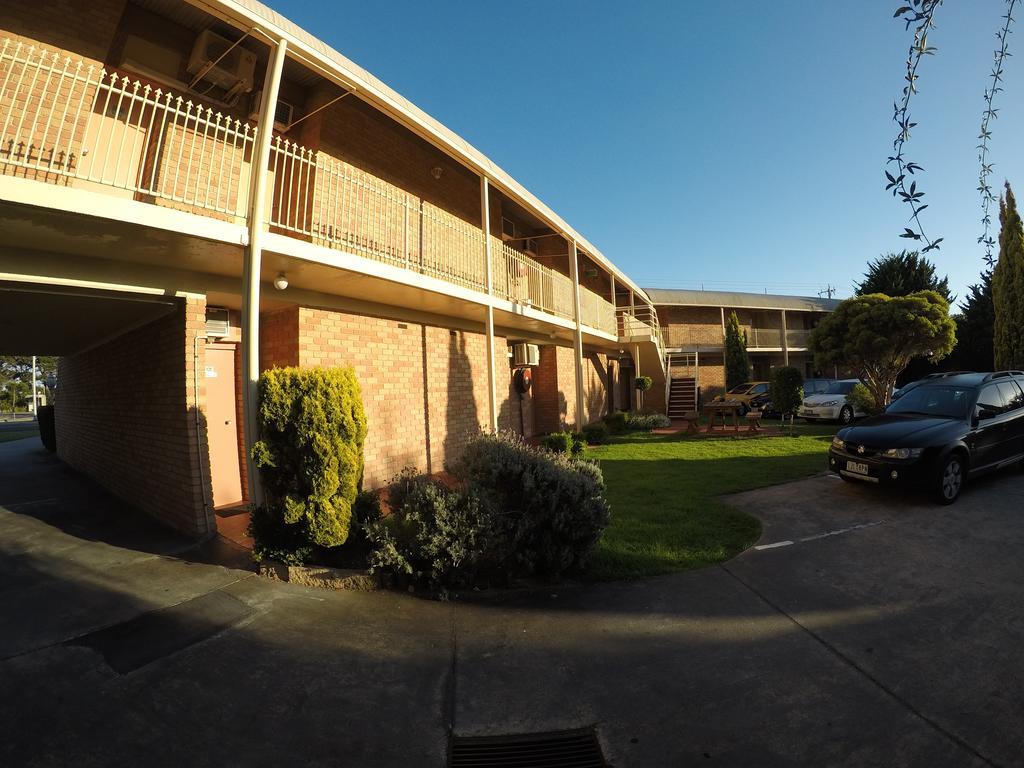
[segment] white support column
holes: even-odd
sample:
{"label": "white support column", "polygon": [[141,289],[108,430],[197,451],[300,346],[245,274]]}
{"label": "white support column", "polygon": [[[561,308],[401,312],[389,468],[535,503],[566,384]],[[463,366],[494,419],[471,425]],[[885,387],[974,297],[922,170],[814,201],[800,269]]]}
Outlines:
{"label": "white support column", "polygon": [[[641,378],[640,351],[639,344],[633,344],[634,370],[634,380]],[[640,411],[643,407],[643,403],[642,399],[643,395],[642,391],[638,389],[634,386],[635,398],[635,410]]]}
{"label": "white support column", "polygon": [[787,319],[786,310],[784,309],[780,311],[782,316],[781,323],[782,344],[781,342],[783,353],[783,362],[785,366],[789,366],[789,355],[787,333]]}
{"label": "white support column", "polygon": [[38,422],[38,411],[37,388],[37,357],[32,355],[32,381],[31,383],[32,389],[31,393],[32,397],[32,412]]}
{"label": "white support column", "polygon": [[489,228],[490,222],[489,193],[489,182],[485,176],[481,176],[481,203],[482,229],[484,236],[484,252],[488,300],[485,317],[487,366],[489,397],[489,425],[492,432],[496,432],[498,428],[498,411],[496,385],[494,328],[493,299],[492,248]]}
{"label": "white support column", "polygon": [[583,358],[581,320],[581,309],[580,290],[578,272],[578,256],[577,245],[575,239],[570,239],[569,255],[570,259],[570,275],[573,286],[574,308],[574,348],[576,391],[576,431],[580,430],[586,423],[584,410],[583,371]]}
{"label": "white support column", "polygon": [[264,80],[257,136],[253,149],[248,218],[248,244],[245,250],[243,275],[242,326],[243,406],[245,434],[245,445],[249,498],[252,504],[262,504],[263,494],[257,471],[251,459],[252,448],[259,436],[258,423],[258,409],[260,280],[262,256],[262,243],[265,225],[264,216],[272,133],[280,81],[287,50],[287,41],[281,40],[272,46]]}

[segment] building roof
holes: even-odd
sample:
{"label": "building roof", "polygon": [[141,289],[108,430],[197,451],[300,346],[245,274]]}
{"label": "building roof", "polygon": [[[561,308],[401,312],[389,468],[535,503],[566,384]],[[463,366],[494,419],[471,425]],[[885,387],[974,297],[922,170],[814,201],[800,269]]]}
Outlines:
{"label": "building roof", "polygon": [[833,311],[841,300],[812,297],[741,292],[691,290],[646,288],[645,291],[655,306],[699,306],[724,307],[759,309],[781,309],[803,311]]}
{"label": "building roof", "polygon": [[330,79],[340,78],[355,89],[363,98],[486,177],[503,191],[545,220],[555,230],[575,240],[580,248],[614,275],[617,280],[643,296],[643,290],[587,240],[506,172],[469,143],[368,72],[282,15],[257,0],[186,0],[218,16],[257,28],[287,41],[289,55],[300,59],[313,68],[318,69]]}

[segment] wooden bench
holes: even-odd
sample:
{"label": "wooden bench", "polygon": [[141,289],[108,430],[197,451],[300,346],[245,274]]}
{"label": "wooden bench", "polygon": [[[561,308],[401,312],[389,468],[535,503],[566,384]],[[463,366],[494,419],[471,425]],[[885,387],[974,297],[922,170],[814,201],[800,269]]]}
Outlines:
{"label": "wooden bench", "polygon": [[684,412],[682,417],[687,423],[686,435],[699,434],[699,422],[700,414],[695,411]]}
{"label": "wooden bench", "polygon": [[761,421],[760,423],[762,412],[759,410],[752,410],[747,413],[745,417],[748,424],[748,432],[758,432],[761,428]]}

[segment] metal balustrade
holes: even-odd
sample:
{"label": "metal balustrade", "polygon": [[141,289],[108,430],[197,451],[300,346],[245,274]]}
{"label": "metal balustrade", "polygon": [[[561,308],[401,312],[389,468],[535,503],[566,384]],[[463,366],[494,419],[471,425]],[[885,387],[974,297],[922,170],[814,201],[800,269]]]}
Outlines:
{"label": "metal balustrade", "polygon": [[[0,43],[0,175],[17,176],[55,184],[85,188],[237,222],[246,221],[257,129],[241,120],[190,99],[107,69],[7,38]],[[483,230],[458,216],[324,152],[310,150],[277,135],[271,142],[266,216],[271,229],[309,242],[383,262],[477,291],[487,292]],[[496,296],[566,319],[574,318],[572,279],[537,262],[497,238],[492,238],[492,284]],[[614,305],[581,285],[581,319],[584,324],[614,334],[617,326]]]}
{"label": "metal balustrade", "polygon": [[787,347],[790,349],[805,349],[807,348],[810,331],[803,329],[788,329],[786,332]]}
{"label": "metal balustrade", "polygon": [[234,118],[126,76],[7,38],[0,47],[0,173],[73,186],[103,185],[139,199],[170,201],[229,217],[244,216],[248,191],[249,165],[257,130]]}

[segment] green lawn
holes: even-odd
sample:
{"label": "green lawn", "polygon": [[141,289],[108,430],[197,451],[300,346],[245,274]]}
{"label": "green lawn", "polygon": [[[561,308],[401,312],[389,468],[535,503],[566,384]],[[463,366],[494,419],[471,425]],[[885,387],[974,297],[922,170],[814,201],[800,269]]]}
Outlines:
{"label": "green lawn", "polygon": [[24,430],[0,431],[0,443],[17,440],[24,439],[31,437],[39,437],[39,431],[35,427]]}
{"label": "green lawn", "polygon": [[591,563],[590,577],[599,580],[641,577],[707,566],[728,559],[754,543],[760,535],[760,523],[750,515],[730,509],[717,499],[720,495],[754,489],[816,474],[826,469],[826,450],[836,426],[798,424],[795,437],[768,437],[756,439],[696,438],[635,434],[613,439],[610,444],[588,449],[587,456],[599,460],[605,479],[613,516]]}

